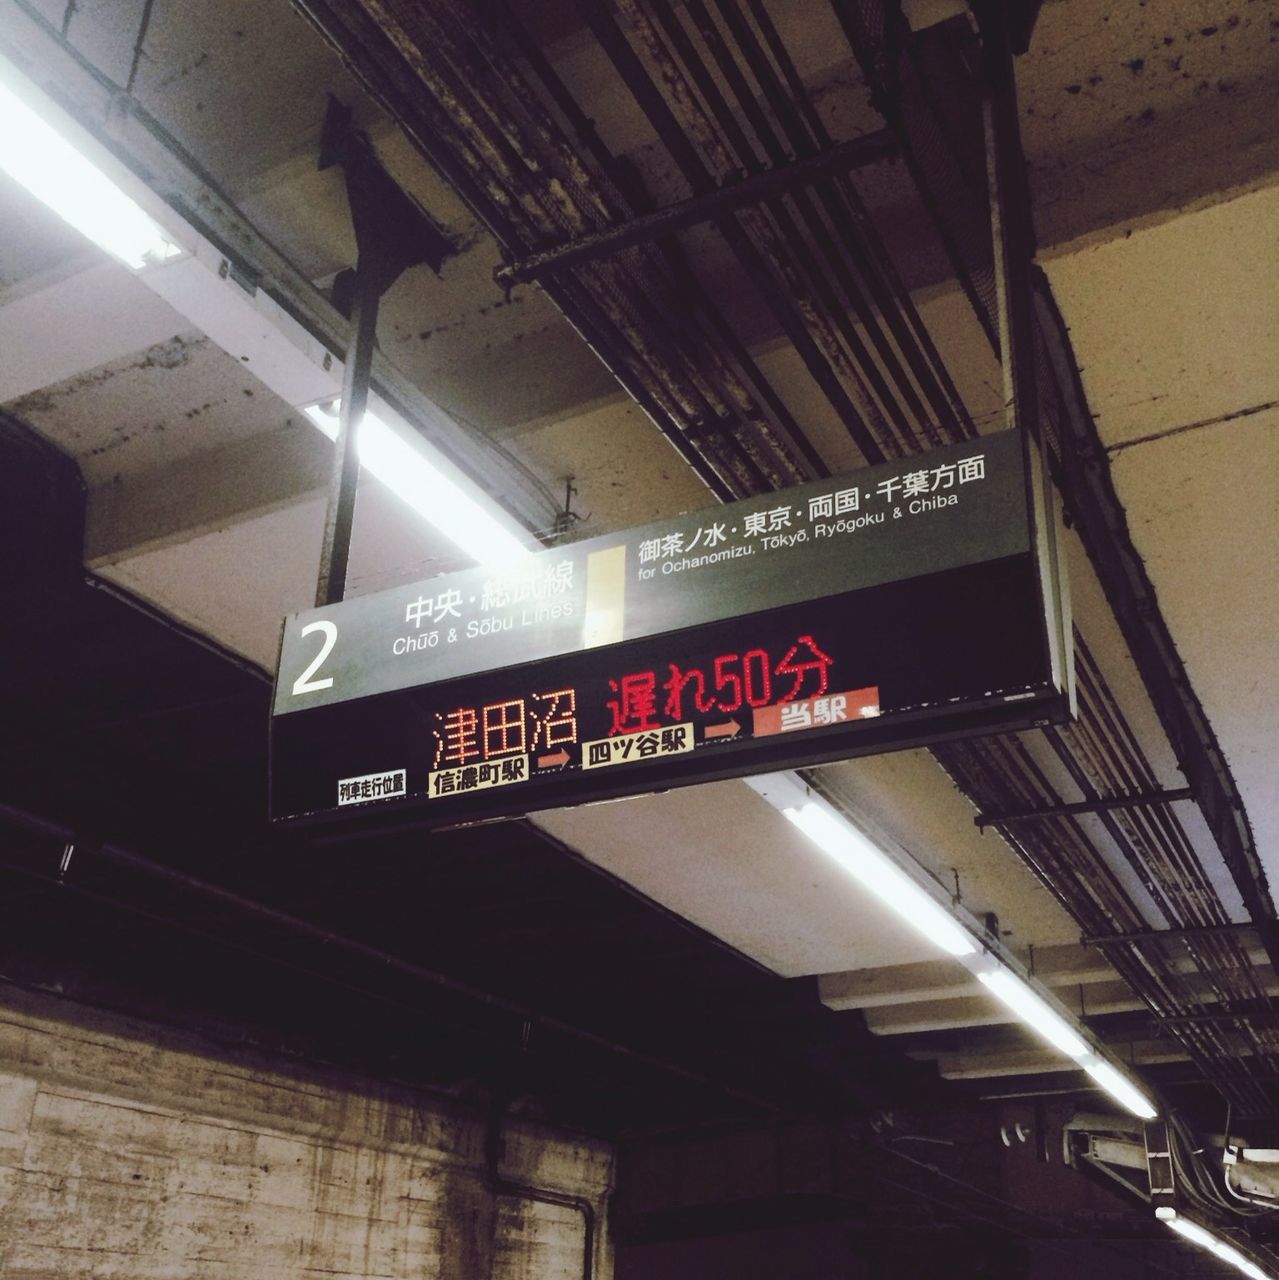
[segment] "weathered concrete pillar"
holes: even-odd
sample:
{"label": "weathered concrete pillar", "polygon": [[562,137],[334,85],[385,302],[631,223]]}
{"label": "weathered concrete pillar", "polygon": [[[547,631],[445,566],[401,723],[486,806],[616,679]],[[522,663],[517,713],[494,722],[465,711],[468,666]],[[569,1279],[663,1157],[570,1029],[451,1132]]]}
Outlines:
{"label": "weathered concrete pillar", "polygon": [[[0,985],[0,1277],[53,1280],[110,1272],[139,1280],[217,1275],[218,1280],[311,1280],[317,1274],[354,1280],[574,1280],[582,1274],[583,1218],[571,1209],[491,1193],[485,1172],[485,1113],[448,1099],[248,1054],[216,1051],[195,1038]],[[506,1178],[593,1201],[602,1222],[613,1157],[610,1147],[516,1119],[503,1121],[502,1173]],[[600,1241],[595,1280],[611,1277],[611,1257]]]}

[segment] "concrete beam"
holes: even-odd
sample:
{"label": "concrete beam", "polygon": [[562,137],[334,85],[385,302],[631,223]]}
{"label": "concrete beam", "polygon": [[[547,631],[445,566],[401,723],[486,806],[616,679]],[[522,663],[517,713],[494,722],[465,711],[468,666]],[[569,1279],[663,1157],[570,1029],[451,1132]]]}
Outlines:
{"label": "concrete beam", "polygon": [[[980,982],[961,966],[949,961],[939,960],[818,975],[819,991],[823,1003],[836,1010],[882,1008],[888,1006],[962,1000],[985,994]],[[1068,988],[1118,982],[1120,977],[1096,948],[1067,944],[1035,949],[1032,975],[1049,988]],[[1253,933],[1242,934],[1251,963],[1263,969],[1267,984],[1274,979],[1267,956]],[[1171,972],[1194,975],[1198,969],[1192,958],[1184,957],[1166,962]],[[1085,1011],[1094,1011],[1090,1000],[1085,996]]]}
{"label": "concrete beam", "polygon": [[[1010,1011],[987,995],[868,1009],[866,1016],[868,1027],[879,1035],[900,1035],[1010,1024],[1017,1021]],[[1058,991],[1058,997],[1082,1017],[1142,1011],[1148,1007],[1124,982],[1116,980],[1082,985],[1074,992],[1068,987]],[[1214,994],[1205,979],[1188,976],[1182,985],[1211,1006],[1215,1005]],[[1270,975],[1262,988],[1267,997],[1279,995],[1279,982]]]}
{"label": "concrete beam", "polygon": [[[975,978],[958,964],[944,961],[931,961],[819,975],[820,998],[830,1007],[838,1010],[966,998],[982,993],[984,989]],[[1036,949],[1033,966],[1034,976],[1051,988],[1114,980],[1118,976],[1098,951],[1074,944]]]}
{"label": "concrete beam", "polygon": [[100,569],[246,519],[298,503],[325,491],[332,457],[332,444],[303,418],[296,425],[185,458],[161,468],[123,477],[89,491],[86,521],[85,560],[89,568]]}
{"label": "concrete beam", "polygon": [[[954,1029],[1011,1024],[1017,1021],[1013,1014],[987,994],[973,996],[876,1008],[866,1011],[868,1028],[880,1035],[902,1035]],[[1124,982],[1116,980],[1088,985],[1088,998],[1082,1001],[1068,989],[1057,992],[1058,996],[1076,1013],[1095,1014],[1137,1011],[1147,1007]]]}
{"label": "concrete beam", "polygon": [[1023,142],[1027,152],[1040,253],[1054,255],[1073,242],[1105,240],[1271,181],[1279,168],[1279,134],[1271,126],[1279,101],[1279,51],[1265,13],[1219,3],[1184,6],[1173,2],[1122,6],[1123,22],[1109,20],[1119,12],[1106,0],[1077,0],[1070,4],[1043,5],[1029,53],[1016,62]]}
{"label": "concrete beam", "polygon": [[[921,1061],[935,1061],[940,1075],[946,1079],[979,1079],[1056,1073],[1078,1070],[1074,1063],[1049,1048],[1032,1047],[982,1052],[937,1054],[920,1052],[909,1055]],[[1124,1060],[1135,1067],[1190,1060],[1188,1053],[1174,1041],[1165,1038],[1124,1044]]]}
{"label": "concrete beam", "polygon": [[174,308],[121,266],[109,261],[16,293],[0,305],[0,403],[7,403],[172,338],[192,327]]}

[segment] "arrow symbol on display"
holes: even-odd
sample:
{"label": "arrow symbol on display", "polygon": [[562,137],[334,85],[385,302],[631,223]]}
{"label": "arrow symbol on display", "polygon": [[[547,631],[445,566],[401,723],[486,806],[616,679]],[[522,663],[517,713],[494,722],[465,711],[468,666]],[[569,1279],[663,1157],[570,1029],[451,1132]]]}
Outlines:
{"label": "arrow symbol on display", "polygon": [[707,726],[704,731],[704,735],[707,739],[723,737],[734,737],[741,731],[741,726],[735,719],[721,724]]}
{"label": "arrow symbol on display", "polygon": [[570,757],[566,750],[562,749],[556,753],[539,757],[537,761],[539,767],[557,767],[565,765],[569,762]]}

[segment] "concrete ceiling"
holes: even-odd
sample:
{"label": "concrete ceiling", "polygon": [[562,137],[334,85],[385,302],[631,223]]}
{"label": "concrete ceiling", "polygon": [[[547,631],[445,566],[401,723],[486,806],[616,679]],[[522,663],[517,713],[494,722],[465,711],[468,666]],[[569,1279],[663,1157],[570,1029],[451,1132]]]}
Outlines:
{"label": "concrete ceiling", "polygon": [[1279,810],[1273,771],[1279,710],[1279,653],[1267,615],[1279,589],[1279,362],[1272,357],[1279,348],[1279,188],[1270,186],[1170,219],[1161,219],[1112,239],[1048,258],[1047,271],[1071,327],[1072,341],[1136,544],[1158,590],[1160,604],[1238,781],[1268,875],[1279,876]]}
{"label": "concrete ceiling", "polygon": [[[1189,673],[1238,780],[1269,876],[1279,882],[1279,804],[1271,769],[1279,750],[1279,658],[1265,606],[1276,595],[1279,524],[1279,139],[1273,129],[1279,73],[1279,8],[1261,2],[1046,3],[1031,50],[1017,65],[1042,260],[1070,331],[1129,524]],[[708,492],[539,289],[523,285],[507,297],[492,279],[498,247],[286,0],[241,0],[213,6],[156,0],[137,64],[134,94],[260,235],[320,290],[355,254],[339,176],[314,166],[326,92],[351,104],[389,170],[449,232],[458,248],[438,274],[414,268],[387,295],[379,339],[384,358],[450,418],[498,443],[545,491],[538,528],[546,529],[570,475],[585,535],[708,504]],[[309,603],[317,567],[328,444],[240,358],[0,180],[0,342],[10,354],[0,369],[0,403],[78,460],[89,488],[89,566],[262,666],[273,667],[281,617]],[[900,968],[936,959],[928,943],[884,918],[739,783],[540,816],[545,830],[774,971],[856,988],[859,974],[894,973],[904,1003],[915,988]],[[971,805],[924,752],[833,766],[830,785],[947,883],[956,874],[966,906],[995,914],[1015,950],[1071,944],[1079,927],[996,835],[976,832]],[[860,465],[859,454],[710,232],[692,235],[699,278],[732,308],[758,360],[833,470]],[[661,199],[687,194],[592,41],[550,9],[538,19],[552,56],[616,151],[627,153]],[[922,313],[972,413],[984,430],[1000,425],[1000,374],[960,291],[945,282],[933,250],[902,260]],[[366,479],[358,508],[351,585],[356,594],[459,567],[464,561],[395,499]],[[776,5],[781,30],[836,137],[872,123],[864,88],[827,9]],[[1180,785],[1175,762],[1082,550],[1071,542],[1076,611],[1165,786]],[[143,3],[80,2],[68,31],[78,51],[119,82],[128,79]],[[0,37],[52,76],[69,75],[54,45],[4,0]],[[1213,884],[1239,919],[1239,898],[1202,822],[1185,818]],[[871,179],[870,202],[890,225],[903,197],[901,174]],[[904,211],[895,236],[905,244],[918,220]],[[47,0],[37,7],[56,24],[64,6]],[[997,1015],[968,1009],[969,1026]]]}

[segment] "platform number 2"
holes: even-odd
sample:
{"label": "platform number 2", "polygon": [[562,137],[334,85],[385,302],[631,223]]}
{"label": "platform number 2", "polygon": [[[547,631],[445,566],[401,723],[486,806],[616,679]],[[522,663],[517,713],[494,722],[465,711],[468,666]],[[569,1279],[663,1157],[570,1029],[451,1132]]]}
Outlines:
{"label": "platform number 2", "polygon": [[320,632],[324,637],[319,651],[310,664],[292,685],[292,696],[318,691],[332,687],[333,680],[332,676],[319,679],[314,678],[321,667],[332,651],[337,639],[337,626],[330,621],[318,620],[308,624],[302,628],[300,633],[303,638],[314,632]]}

